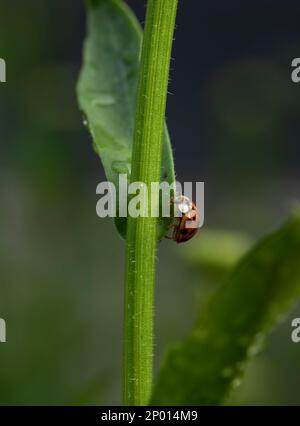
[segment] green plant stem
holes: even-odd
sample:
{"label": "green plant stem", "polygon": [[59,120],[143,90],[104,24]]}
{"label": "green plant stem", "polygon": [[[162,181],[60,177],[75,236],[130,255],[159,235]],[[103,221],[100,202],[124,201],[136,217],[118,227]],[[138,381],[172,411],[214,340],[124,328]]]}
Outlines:
{"label": "green plant stem", "polygon": [[[155,278],[155,262],[157,235],[157,219],[150,217],[140,217],[136,218],[128,217],[127,230],[126,263],[124,347],[123,397],[125,405],[146,405],[150,399],[152,388],[154,288]],[[131,182],[144,182],[149,190],[152,182],[160,182],[162,144],[170,61],[178,0],[148,0],[138,89],[137,106],[132,156],[132,167]]]}

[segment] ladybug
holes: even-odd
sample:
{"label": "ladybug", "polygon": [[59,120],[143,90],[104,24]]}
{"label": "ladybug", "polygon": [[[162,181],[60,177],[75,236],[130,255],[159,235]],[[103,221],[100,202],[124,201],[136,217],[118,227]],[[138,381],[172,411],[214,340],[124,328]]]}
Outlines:
{"label": "ladybug", "polygon": [[198,230],[200,222],[200,214],[194,202],[190,201],[188,197],[182,195],[171,200],[172,204],[174,204],[180,212],[181,216],[175,218],[175,222],[172,226],[173,230],[170,236],[166,237],[180,243],[185,242],[189,240],[195,236]]}

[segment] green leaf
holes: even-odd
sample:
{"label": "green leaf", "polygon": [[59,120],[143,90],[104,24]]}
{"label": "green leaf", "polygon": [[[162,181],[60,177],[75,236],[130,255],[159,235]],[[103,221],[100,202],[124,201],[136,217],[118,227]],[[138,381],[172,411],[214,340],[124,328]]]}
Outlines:
{"label": "green leaf", "polygon": [[[118,193],[119,174],[127,173],[129,181],[131,170],[131,159],[136,103],[136,99],[142,37],[142,31],[138,21],[123,1],[119,0],[94,0],[89,2],[88,11],[88,34],[84,48],[84,58],[77,89],[80,110],[82,111],[93,139],[95,149],[102,161],[107,179],[114,183]],[[165,127],[163,146],[161,180],[171,183],[175,181],[172,152],[167,129]],[[159,219],[158,238],[163,238],[169,228],[170,218]],[[116,218],[115,222],[118,230],[122,237],[126,239],[126,218]]]}
{"label": "green leaf", "polygon": [[223,230],[202,229],[201,232],[201,238],[195,238],[186,246],[184,251],[181,253],[184,260],[192,267],[200,272],[202,277],[206,279],[211,284],[217,283],[224,279],[225,274],[228,274],[242,257],[249,249],[252,245],[252,239],[248,235],[243,233]]}
{"label": "green leaf", "polygon": [[224,285],[214,294],[203,310],[189,337],[182,343],[170,350],[161,369],[153,395],[152,404],[163,405],[183,405],[218,404],[222,402],[230,389],[239,383],[246,361],[260,349],[264,336],[286,312],[290,305],[300,295],[300,215],[294,217],[280,229],[256,245],[240,262]]}

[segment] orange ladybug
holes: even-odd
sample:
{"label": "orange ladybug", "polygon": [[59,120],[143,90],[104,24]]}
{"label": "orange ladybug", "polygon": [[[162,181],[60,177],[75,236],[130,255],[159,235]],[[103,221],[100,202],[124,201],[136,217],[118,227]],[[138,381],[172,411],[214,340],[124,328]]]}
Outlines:
{"label": "orange ladybug", "polygon": [[190,201],[188,197],[182,195],[171,200],[172,203],[177,206],[178,210],[181,212],[182,216],[175,218],[175,224],[172,225],[173,229],[171,236],[166,237],[180,243],[185,242],[189,240],[195,236],[198,230],[200,222],[200,214],[194,202]]}

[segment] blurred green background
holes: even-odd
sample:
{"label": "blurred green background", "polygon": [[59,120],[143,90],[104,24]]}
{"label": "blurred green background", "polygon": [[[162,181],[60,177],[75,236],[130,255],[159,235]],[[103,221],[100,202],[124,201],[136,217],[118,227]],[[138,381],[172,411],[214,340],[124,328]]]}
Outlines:
{"label": "blurred green background", "polygon": [[[0,404],[120,404],[124,244],[116,234],[112,221],[96,218],[96,184],[104,179],[101,163],[96,156],[76,105],[75,86],[80,67],[82,43],[85,32],[83,1],[33,0],[11,2],[2,0],[0,8],[0,56],[7,61],[7,83],[0,85],[0,200],[0,316],[7,322],[7,343],[0,345]],[[205,229],[198,234],[195,251],[211,228],[246,233],[254,240],[275,227],[288,215],[294,202],[300,199],[299,177],[300,87],[290,80],[292,58],[300,57],[299,1],[253,1],[248,6],[236,1],[220,2],[206,5],[190,0],[180,4],[174,51],[167,118],[173,143],[177,174],[181,181],[204,181],[206,186]],[[223,270],[207,274],[205,268],[194,264],[194,250],[165,241],[160,243],[156,295],[156,368],[168,344],[182,338],[190,327],[200,306],[223,278]],[[300,346],[291,342],[291,319],[300,315],[299,303],[268,339],[265,351],[249,364],[244,383],[232,394],[228,404],[298,404],[300,400]],[[146,2],[129,1],[142,21]],[[219,242],[210,249],[218,254]]]}

